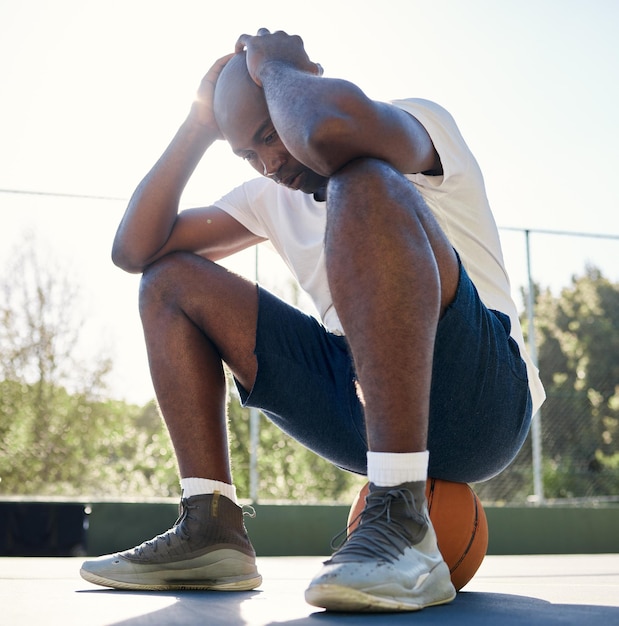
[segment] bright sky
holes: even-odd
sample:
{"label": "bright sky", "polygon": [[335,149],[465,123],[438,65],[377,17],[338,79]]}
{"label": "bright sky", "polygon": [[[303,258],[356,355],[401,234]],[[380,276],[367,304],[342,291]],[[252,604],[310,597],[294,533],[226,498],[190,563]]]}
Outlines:
{"label": "bright sky", "polygon": [[[311,57],[322,64],[327,75],[351,79],[377,100],[415,96],[436,100],[450,110],[481,164],[498,226],[619,234],[619,187],[616,183],[619,139],[619,3],[614,0],[397,0],[364,3],[357,0],[316,0],[306,3],[273,0],[232,2],[131,0],[23,0],[19,2],[0,1],[0,189],[127,198],[166,145],[184,117],[200,79],[215,58],[233,49],[238,34],[265,27],[301,34]],[[135,303],[137,279],[112,267],[108,251],[125,203],[0,193],[0,250],[5,253],[32,227],[53,253],[68,260],[82,280],[92,315],[93,333],[110,345],[115,355],[114,391],[140,403],[151,396]],[[534,278],[543,284],[564,284],[590,260],[618,281],[619,242],[532,236]],[[206,155],[187,190],[184,205],[207,204],[252,174],[222,143]],[[524,278],[523,235],[504,231],[505,256],[516,287]],[[235,262],[248,274],[253,275],[253,253]],[[269,286],[276,271],[261,263],[261,279]]]}

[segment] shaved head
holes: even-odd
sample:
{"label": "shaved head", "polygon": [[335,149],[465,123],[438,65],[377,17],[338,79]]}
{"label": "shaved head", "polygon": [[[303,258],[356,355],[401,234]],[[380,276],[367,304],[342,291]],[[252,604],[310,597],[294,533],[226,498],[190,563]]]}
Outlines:
{"label": "shaved head", "polygon": [[218,128],[236,155],[244,159],[260,174],[281,185],[307,193],[324,193],[327,180],[296,159],[288,150],[271,118],[264,90],[255,83],[248,72],[245,52],[240,52],[231,58],[221,71],[216,83],[213,104],[215,118]]}
{"label": "shaved head", "polygon": [[228,130],[238,122],[240,116],[248,115],[249,110],[259,102],[266,104],[263,91],[251,78],[247,69],[246,60],[246,53],[243,51],[232,57],[221,72],[216,84],[214,99],[214,110],[217,123],[224,136],[228,136]]}

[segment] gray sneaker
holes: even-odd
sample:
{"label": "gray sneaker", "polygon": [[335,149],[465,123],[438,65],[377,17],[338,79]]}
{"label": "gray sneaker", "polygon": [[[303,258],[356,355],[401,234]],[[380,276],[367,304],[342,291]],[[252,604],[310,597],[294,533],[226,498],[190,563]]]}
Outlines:
{"label": "gray sneaker", "polygon": [[425,482],[414,482],[388,488],[381,488],[371,484],[365,507],[360,516],[360,523],[343,544],[324,565],[304,594],[308,604],[334,611],[361,611],[366,612],[415,611],[425,607],[451,602],[457,593],[451,582],[449,570],[438,549],[434,530],[429,519],[425,497]]}
{"label": "gray sneaker", "polygon": [[259,586],[263,581],[256,568],[255,552],[244,527],[242,509],[225,496],[216,493],[182,499],[179,518],[170,530],[130,550],[85,561],[80,571],[81,576],[89,582],[108,587],[131,590],[169,590],[188,589],[211,590],[250,590]]}

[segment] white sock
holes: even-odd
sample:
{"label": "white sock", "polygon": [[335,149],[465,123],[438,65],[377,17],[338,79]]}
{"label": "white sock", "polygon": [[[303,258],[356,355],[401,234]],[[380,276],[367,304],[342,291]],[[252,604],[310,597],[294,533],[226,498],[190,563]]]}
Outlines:
{"label": "white sock", "polygon": [[236,494],[236,489],[234,485],[215,480],[193,477],[187,477],[180,480],[183,498],[188,498],[193,496],[211,494],[217,491],[222,495],[228,498],[238,505]]}
{"label": "white sock", "polygon": [[407,482],[426,481],[428,471],[429,451],[406,453],[395,453],[375,452],[367,451],[367,476],[369,481],[380,487],[386,487],[395,486]]}

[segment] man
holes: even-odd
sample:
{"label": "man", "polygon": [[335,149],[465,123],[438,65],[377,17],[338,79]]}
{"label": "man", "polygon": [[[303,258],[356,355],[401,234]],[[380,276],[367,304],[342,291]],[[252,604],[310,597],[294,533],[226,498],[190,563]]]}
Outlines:
{"label": "man", "polygon": [[[224,362],[234,374],[243,403],[263,409],[276,424],[307,446],[346,470],[367,474],[371,486],[360,525],[313,580],[305,595],[310,604],[334,610],[406,611],[451,601],[455,593],[428,517],[424,491],[427,475],[462,482],[484,480],[504,469],[525,440],[532,409],[543,397],[536,371],[527,360],[496,231],[479,169],[448,112],[428,101],[374,102],[350,82],[322,77],[321,67],[309,60],[300,38],[261,29],[256,36],[241,35],[234,54],[221,58],[204,77],[191,112],[162,156],[136,189],[120,225],[113,248],[113,260],[126,271],[142,272],[140,307],[155,391],[178,457],[183,497],[181,517],[170,531],[131,550],[85,562],[81,574],[92,583],[127,589],[253,589],[261,582],[232,481],[227,449]],[[269,238],[318,307],[322,324],[216,264],[218,259]],[[262,175],[223,197],[211,207],[178,212],[181,193],[205,151],[221,137]]]}

